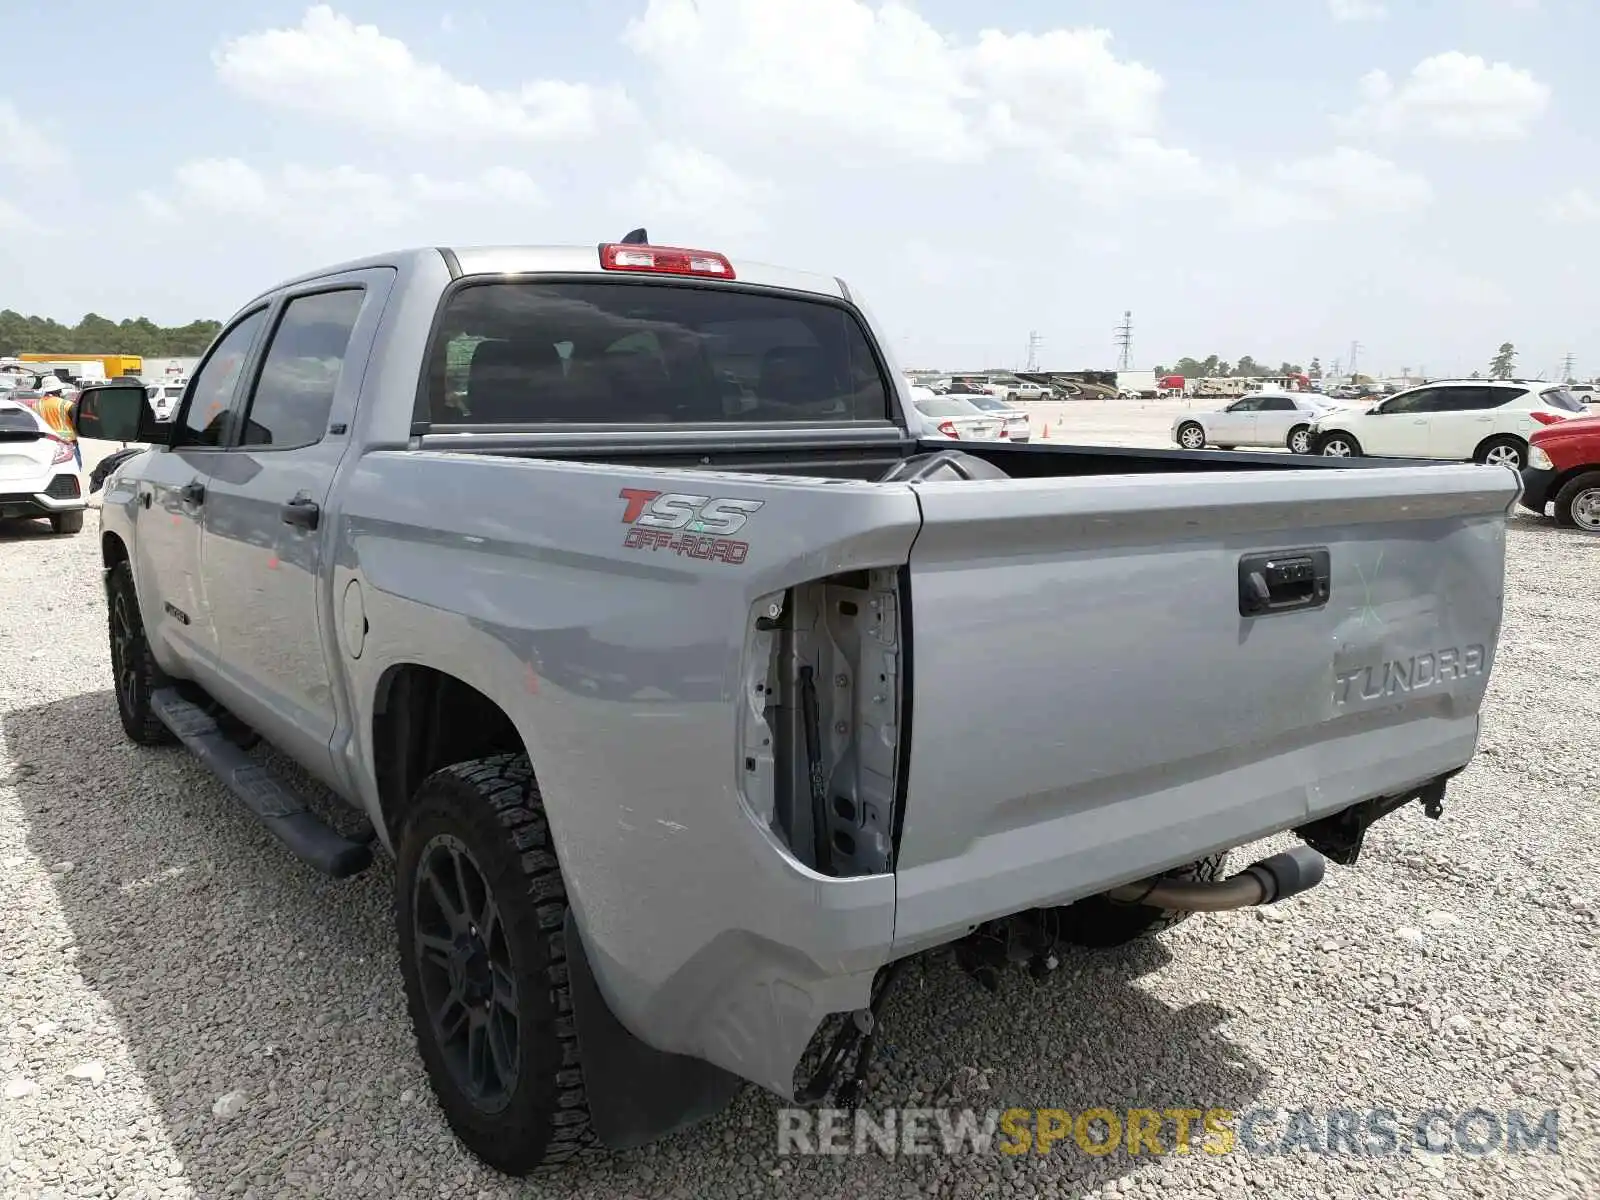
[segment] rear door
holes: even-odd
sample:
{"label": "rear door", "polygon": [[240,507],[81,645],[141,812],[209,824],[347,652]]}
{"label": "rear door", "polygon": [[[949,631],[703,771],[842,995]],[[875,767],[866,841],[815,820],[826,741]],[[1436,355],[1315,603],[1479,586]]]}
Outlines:
{"label": "rear door", "polygon": [[1499,432],[1506,423],[1505,405],[1525,392],[1515,388],[1464,385],[1435,388],[1438,395],[1430,420],[1427,457],[1457,460],[1469,460],[1483,441]]}
{"label": "rear door", "polygon": [[[897,866],[896,946],[915,948],[976,920],[1025,907],[1041,897],[1076,898],[1365,799],[1426,781],[1470,759],[1501,617],[1506,513],[1518,487],[1512,474],[1465,465],[1415,467],[915,483],[924,523],[910,554],[910,746],[903,830]],[[1325,601],[1302,609],[1246,616],[1240,568],[1250,556],[1327,552]]]}
{"label": "rear door", "polygon": [[267,307],[263,304],[238,317],[223,333],[196,370],[173,425],[171,442],[142,464],[137,485],[139,506],[134,553],[141,612],[155,657],[163,666],[190,674],[209,686],[217,648],[209,603],[210,591],[201,569],[200,548],[201,522],[213,465],[226,446],[229,416],[266,322]]}
{"label": "rear door", "polygon": [[327,278],[279,297],[272,310],[271,331],[248,388],[241,393],[234,438],[214,464],[205,506],[202,563],[212,587],[212,614],[219,637],[217,697],[251,726],[318,775],[333,782],[329,745],[338,723],[327,649],[334,644],[327,566],[331,522],[323,512],[334,473],[347,448],[349,428],[378,321],[395,273],[383,268]]}

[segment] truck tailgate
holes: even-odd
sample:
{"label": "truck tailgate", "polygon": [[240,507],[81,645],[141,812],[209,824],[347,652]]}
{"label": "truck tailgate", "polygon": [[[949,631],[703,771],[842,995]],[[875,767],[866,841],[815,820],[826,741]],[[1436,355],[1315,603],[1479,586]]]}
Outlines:
{"label": "truck tailgate", "polygon": [[[916,483],[924,520],[910,557],[911,733],[905,812],[897,864],[896,954],[934,944],[975,921],[1044,903],[1065,902],[1431,779],[1470,760],[1502,618],[1505,522],[1520,485],[1504,468],[1444,465],[1348,470]],[[1240,598],[1261,588],[1252,575],[1271,576],[1268,591],[1277,597],[1313,596],[1308,607],[1246,616]],[[1314,571],[1325,550],[1326,600],[1295,577]]]}

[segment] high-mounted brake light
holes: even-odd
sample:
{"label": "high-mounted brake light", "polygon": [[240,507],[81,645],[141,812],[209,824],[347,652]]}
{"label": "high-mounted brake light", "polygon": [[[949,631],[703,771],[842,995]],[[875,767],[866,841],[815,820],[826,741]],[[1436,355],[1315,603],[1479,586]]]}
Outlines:
{"label": "high-mounted brake light", "polygon": [[602,269],[727,279],[735,279],[733,267],[725,255],[710,251],[625,243],[607,243],[600,247]]}
{"label": "high-mounted brake light", "polygon": [[1532,410],[1530,414],[1534,420],[1544,425],[1551,425],[1563,421],[1567,417],[1557,413],[1538,409]]}

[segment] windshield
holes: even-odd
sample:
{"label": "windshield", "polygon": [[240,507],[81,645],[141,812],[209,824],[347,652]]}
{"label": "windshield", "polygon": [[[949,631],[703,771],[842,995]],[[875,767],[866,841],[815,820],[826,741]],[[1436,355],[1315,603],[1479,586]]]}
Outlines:
{"label": "windshield", "polygon": [[1541,394],[1541,398],[1544,403],[1553,407],[1567,411],[1586,412],[1585,405],[1563,388],[1553,388],[1544,390]]}
{"label": "windshield", "polygon": [[863,327],[852,312],[836,304],[715,287],[611,281],[563,283],[501,282],[468,285],[446,299],[429,367],[429,408],[435,424],[598,423],[665,423],[880,422],[890,420],[889,389]]}

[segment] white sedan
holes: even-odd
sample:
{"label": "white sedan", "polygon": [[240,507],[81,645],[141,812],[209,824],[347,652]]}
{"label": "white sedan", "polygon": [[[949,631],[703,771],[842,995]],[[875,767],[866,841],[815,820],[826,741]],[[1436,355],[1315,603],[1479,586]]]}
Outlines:
{"label": "white sedan", "polygon": [[59,437],[29,405],[15,399],[0,399],[0,519],[47,518],[57,534],[76,534],[83,528],[86,497],[73,445]]}
{"label": "white sedan", "polygon": [[1340,410],[1320,417],[1313,432],[1317,453],[1337,457],[1363,456],[1442,459],[1507,465],[1519,470],[1526,466],[1531,433],[1544,426],[1586,414],[1586,409],[1560,385],[1535,382],[1469,379],[1432,382],[1386,398],[1365,411]]}
{"label": "white sedan", "polygon": [[1183,413],[1173,420],[1171,432],[1173,440],[1184,449],[1198,450],[1210,445],[1223,449],[1247,446],[1286,447],[1296,453],[1309,453],[1311,449],[1310,432],[1316,420],[1334,409],[1324,398],[1308,393],[1274,392],[1254,392],[1216,411]]}
{"label": "white sedan", "polygon": [[954,395],[937,395],[925,388],[911,387],[912,406],[908,413],[913,425],[911,432],[918,438],[964,440],[999,440],[1003,424],[998,418],[981,410],[965,398]]}

